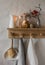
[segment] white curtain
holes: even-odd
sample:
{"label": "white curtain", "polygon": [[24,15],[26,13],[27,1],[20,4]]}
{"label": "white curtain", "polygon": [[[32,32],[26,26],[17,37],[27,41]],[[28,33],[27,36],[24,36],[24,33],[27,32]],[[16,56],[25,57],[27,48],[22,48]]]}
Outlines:
{"label": "white curtain", "polygon": [[19,39],[19,56],[18,65],[25,65],[25,60],[24,51],[23,40],[21,39]]}
{"label": "white curtain", "polygon": [[33,42],[34,40],[33,41],[31,37],[29,40],[29,44],[27,50],[26,61],[26,65],[38,65],[38,61],[35,51]]}

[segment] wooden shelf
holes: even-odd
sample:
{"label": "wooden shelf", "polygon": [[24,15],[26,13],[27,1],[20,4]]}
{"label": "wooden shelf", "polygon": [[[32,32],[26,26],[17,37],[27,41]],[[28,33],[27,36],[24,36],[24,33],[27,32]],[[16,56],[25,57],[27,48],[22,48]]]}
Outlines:
{"label": "wooden shelf", "polygon": [[11,38],[30,38],[31,35],[33,38],[45,38],[45,27],[43,28],[7,28],[8,32],[8,37]]}

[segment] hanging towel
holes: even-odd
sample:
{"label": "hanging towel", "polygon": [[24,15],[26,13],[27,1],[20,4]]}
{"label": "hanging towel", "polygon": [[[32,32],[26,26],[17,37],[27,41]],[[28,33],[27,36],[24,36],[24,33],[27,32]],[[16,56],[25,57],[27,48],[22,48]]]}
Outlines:
{"label": "hanging towel", "polygon": [[9,28],[14,28],[13,17],[12,15],[9,15],[10,19],[9,24]]}
{"label": "hanging towel", "polygon": [[26,61],[26,65],[38,65],[38,60],[34,49],[34,45],[31,37],[29,40],[29,43],[27,51]]}
{"label": "hanging towel", "polygon": [[25,65],[25,60],[24,51],[23,40],[21,39],[19,39],[19,56],[18,65]]}

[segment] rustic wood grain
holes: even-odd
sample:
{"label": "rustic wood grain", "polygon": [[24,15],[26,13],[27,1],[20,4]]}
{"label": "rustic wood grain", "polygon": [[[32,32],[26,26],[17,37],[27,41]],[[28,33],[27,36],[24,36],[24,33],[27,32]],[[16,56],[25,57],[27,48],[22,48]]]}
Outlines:
{"label": "rustic wood grain", "polygon": [[45,27],[41,27],[43,28],[7,28],[8,32],[8,37],[11,38],[30,38],[31,35],[33,38],[45,38]]}

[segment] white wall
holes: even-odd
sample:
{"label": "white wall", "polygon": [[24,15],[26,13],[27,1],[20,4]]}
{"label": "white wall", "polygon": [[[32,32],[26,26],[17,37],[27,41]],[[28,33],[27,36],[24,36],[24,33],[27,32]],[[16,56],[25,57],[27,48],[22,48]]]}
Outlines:
{"label": "white wall", "polygon": [[[24,12],[26,12],[30,10],[30,9],[34,9],[34,7],[38,5],[40,3],[42,8],[41,17],[40,16],[41,20],[41,24],[44,25],[45,25],[44,22],[45,24],[45,0],[0,0],[0,65],[11,65],[9,64],[13,65],[13,62],[9,61],[6,61],[4,58],[4,53],[10,46],[10,41],[12,41],[8,39],[7,30],[7,29],[9,22],[9,16],[10,14],[15,15],[20,15]],[[45,39],[41,39],[43,40],[40,40],[36,46],[36,51],[39,61],[39,65],[45,65]]]}

